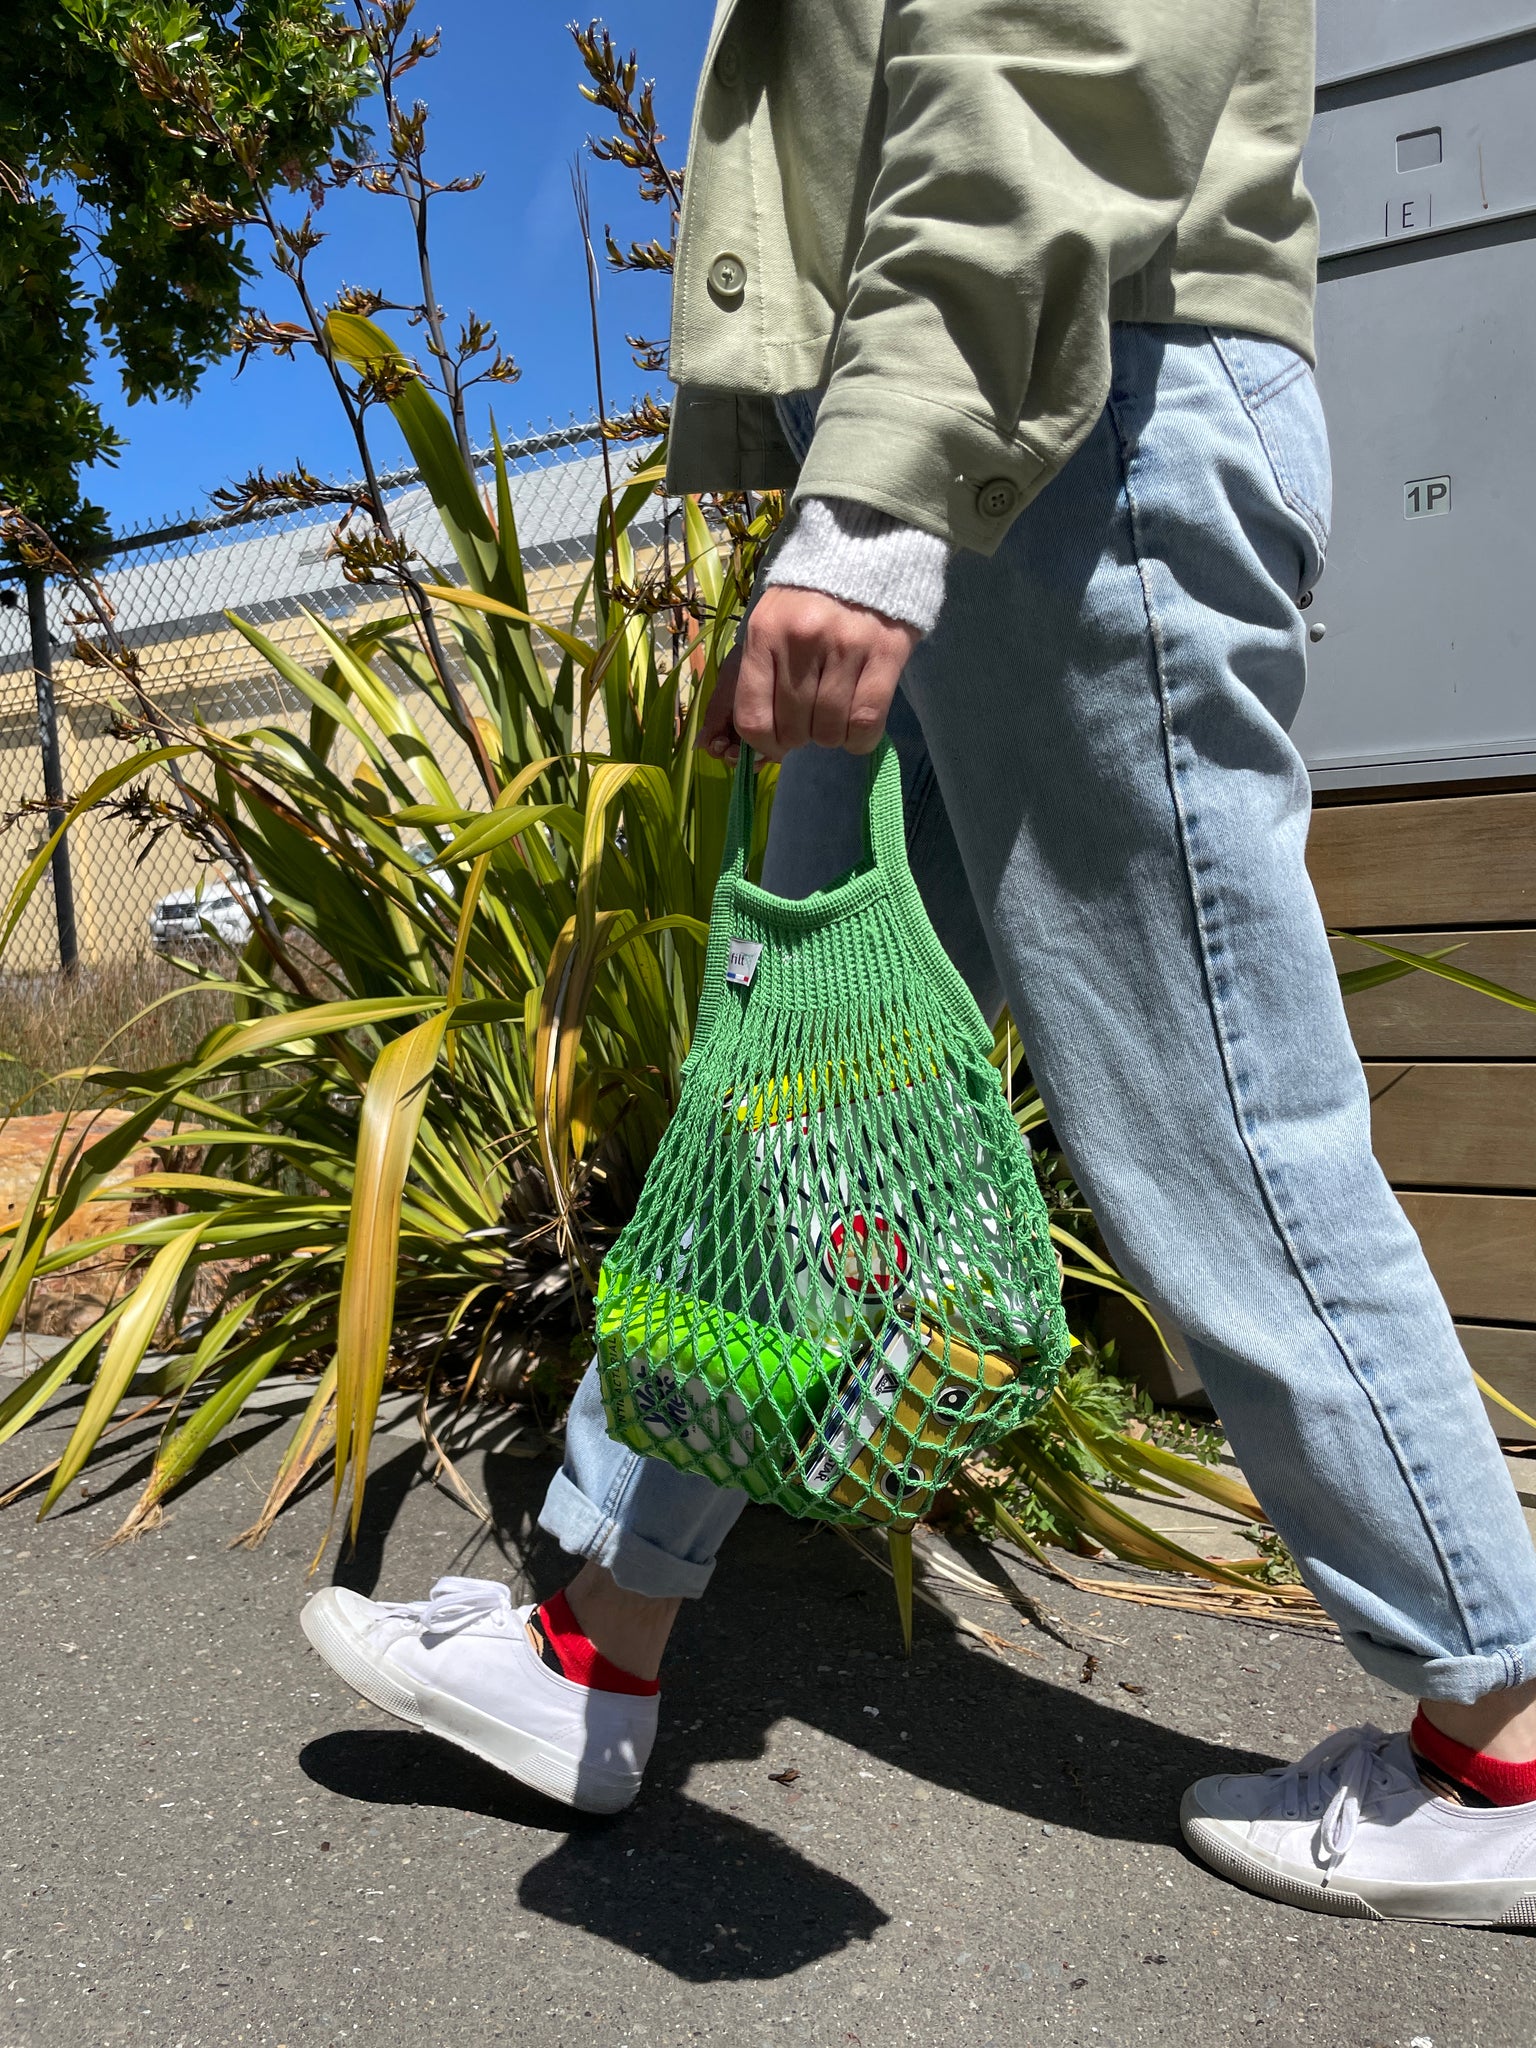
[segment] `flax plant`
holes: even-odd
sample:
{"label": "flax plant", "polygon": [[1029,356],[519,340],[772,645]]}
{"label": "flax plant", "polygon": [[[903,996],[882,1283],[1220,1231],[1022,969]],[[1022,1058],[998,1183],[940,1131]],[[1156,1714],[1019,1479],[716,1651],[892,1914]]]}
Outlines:
{"label": "flax plant", "polygon": [[[145,1527],[262,1386],[301,1372],[311,1392],[249,1539],[255,1540],[326,1459],[355,1533],[382,1389],[392,1384],[468,1395],[496,1358],[499,1388],[552,1424],[589,1351],[590,1299],[604,1248],[625,1218],[673,1108],[701,985],[710,901],[725,838],[730,773],[694,745],[780,503],[682,501],[656,540],[662,446],[610,462],[587,581],[560,618],[531,604],[510,476],[497,448],[485,491],[464,451],[465,366],[477,349],[510,374],[482,328],[460,354],[421,307],[428,372],[373,318],[383,302],[355,291],[322,310],[303,272],[316,237],[273,228],[279,266],[309,324],[251,318],[247,344],[312,349],[334,380],[364,450],[362,483],[330,495],[307,474],[248,480],[243,497],[342,503],[336,548],[355,580],[393,583],[397,608],[344,633],[310,615],[308,662],[240,618],[231,623],[309,708],[301,729],[178,724],[153,704],[97,586],[81,578],[81,652],[121,677],[125,756],[71,805],[65,827],[98,805],[186,838],[246,893],[254,932],[230,972],[198,966],[190,987],[219,993],[230,1018],[163,1067],[92,1066],[76,1084],[127,1113],[109,1130],[63,1135],[21,1214],[0,1238],[0,1339],[16,1326],[34,1282],[110,1256],[130,1259],[130,1284],[96,1321],[0,1400],[0,1443],[84,1388],[62,1456],[34,1477],[46,1515],[94,1455],[126,1396],[147,1394],[164,1418],[149,1474],[119,1534]],[[1071,1374],[1042,1417],[963,1479],[958,1498],[979,1524],[1046,1561],[1042,1537],[1209,1582],[1222,1598],[1293,1607],[1306,1596],[1258,1584],[1265,1565],[1211,1561],[1152,1530],[1126,1500],[1193,1493],[1253,1523],[1262,1510],[1233,1475],[1177,1452],[1111,1403],[1092,1369]],[[379,404],[398,422],[440,522],[448,558],[423,561],[391,527],[367,445],[367,414]],[[1157,1326],[1109,1260],[1071,1189],[1054,1202],[1055,1233],[1090,1359],[1093,1296],[1115,1292]],[[620,103],[620,140],[646,164],[657,154],[653,112],[605,41],[584,52],[601,105]],[[430,199],[420,123],[395,109],[389,162],[369,175],[382,196],[404,197],[419,235]],[[362,10],[387,84],[431,51],[406,35],[408,3]],[[0,952],[48,868],[52,839],[26,868],[0,918]],[[1422,968],[1466,979],[1442,963],[1387,950],[1357,985]],[[13,517],[5,536],[53,574],[64,568],[45,537]],[[71,1240],[70,1220],[111,1203],[123,1220]],[[124,1183],[115,1176],[147,1141],[165,1163]],[[159,77],[185,123],[197,119],[196,90]],[[1012,1087],[1017,1051],[1005,1026],[995,1055]],[[1026,1131],[1044,1118],[1026,1085],[1015,1108]],[[766,771],[756,830],[766,834],[774,771]],[[677,195],[657,172],[657,203]]]}
{"label": "flax plant", "polygon": [[[509,477],[498,453],[483,497],[445,413],[383,329],[354,312],[330,314],[328,342],[359,375],[398,382],[392,402],[454,557],[417,582],[471,689],[495,788],[469,803],[410,704],[424,694],[448,727],[455,710],[405,612],[341,633],[313,616],[311,666],[238,618],[238,630],[310,707],[304,731],[269,725],[234,734],[144,717],[135,749],[79,798],[68,817],[122,802],[153,829],[180,830],[228,860],[266,907],[234,975],[200,974],[233,1011],[190,1055],[158,1069],[90,1068],[80,1079],[128,1113],[110,1132],[75,1137],[0,1245],[0,1337],[14,1327],[32,1282],[116,1253],[138,1260],[132,1289],[0,1402],[0,1441],[46,1411],[70,1381],[88,1386],[63,1455],[40,1478],[45,1514],[85,1466],[156,1342],[172,1357],[153,1383],[167,1417],[149,1476],[121,1532],[142,1528],[262,1385],[298,1368],[317,1376],[254,1533],[259,1535],[327,1453],[356,1527],[379,1400],[388,1378],[424,1387],[444,1363],[465,1388],[493,1347],[517,1360],[510,1390],[544,1400],[550,1420],[586,1354],[589,1298],[604,1245],[624,1218],[673,1107],[700,985],[712,887],[723,845],[730,776],[693,743],[779,506],[713,512],[687,499],[671,573],[647,565],[633,529],[656,510],[660,449],[641,454],[597,507],[593,568],[565,618],[531,612]],[[1260,1506],[1231,1473],[1173,1451],[1097,1397],[1093,1372],[1072,1374],[1044,1413],[960,1489],[982,1525],[1044,1561],[1041,1537],[1204,1580],[1288,1611],[1303,1595],[1261,1585],[1265,1566],[1207,1559],[1149,1527],[1126,1498],[1194,1494],[1249,1522]],[[1064,1272],[1083,1302],[1094,1290],[1115,1292],[1156,1323],[1104,1254],[1079,1198],[1048,1180]],[[1358,987],[1418,969],[1476,983],[1449,963],[1383,947],[1383,963],[1347,979]],[[108,1179],[152,1133],[182,1164],[115,1184]],[[124,1205],[122,1225],[67,1243],[64,1225],[89,1201]],[[48,867],[50,841],[18,881],[0,927],[6,940]],[[94,647],[135,681],[131,657],[98,611]],[[1026,1083],[1014,1107],[1022,1128],[1039,1130],[1044,1110]],[[1018,1047],[1005,1020],[995,1056],[1013,1086]]]}

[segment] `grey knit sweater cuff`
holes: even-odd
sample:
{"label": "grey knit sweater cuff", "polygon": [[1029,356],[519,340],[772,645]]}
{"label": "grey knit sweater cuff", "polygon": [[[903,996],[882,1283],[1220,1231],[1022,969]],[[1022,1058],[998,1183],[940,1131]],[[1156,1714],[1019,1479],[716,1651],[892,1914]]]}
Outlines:
{"label": "grey knit sweater cuff", "polygon": [[860,502],[810,497],[798,504],[781,542],[763,572],[762,585],[787,585],[821,592],[914,626],[925,635],[933,629],[942,607],[950,548],[943,539]]}

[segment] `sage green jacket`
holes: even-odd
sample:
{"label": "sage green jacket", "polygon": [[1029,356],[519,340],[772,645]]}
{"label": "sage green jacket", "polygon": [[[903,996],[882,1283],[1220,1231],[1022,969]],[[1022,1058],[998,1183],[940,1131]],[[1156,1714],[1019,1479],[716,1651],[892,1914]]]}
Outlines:
{"label": "sage green jacket", "polygon": [[[678,387],[668,472],[674,490],[795,487],[796,495],[854,499],[985,554],[1088,434],[1109,392],[1109,326],[1115,321],[1206,323],[1281,339],[1311,359],[1316,218],[1298,169],[1312,108],[1314,0],[719,0],[693,120],[673,300],[671,372]],[[773,418],[772,394],[827,385],[810,456],[799,474]]]}

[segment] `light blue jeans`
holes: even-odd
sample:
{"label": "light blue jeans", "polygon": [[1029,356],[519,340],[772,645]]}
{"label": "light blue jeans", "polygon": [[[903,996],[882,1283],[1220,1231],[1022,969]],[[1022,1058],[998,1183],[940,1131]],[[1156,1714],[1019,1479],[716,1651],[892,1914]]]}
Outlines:
{"label": "light blue jeans", "polygon": [[[1465,1701],[1536,1675],[1536,1555],[1439,1290],[1371,1151],[1368,1098],[1304,860],[1311,792],[1289,732],[1305,682],[1303,598],[1321,570],[1331,497],[1326,432],[1310,370],[1281,344],[1187,327],[1118,327],[1110,398],[1090,438],[989,559],[964,551],[953,560],[941,623],[911,659],[890,725],[901,755],[911,863],[937,931],[986,1011],[1009,1003],[1054,1129],[1123,1271],[1182,1331],[1247,1478],[1362,1666],[1406,1693]],[[541,1521],[569,1552],[600,1559],[626,1588],[654,1595],[698,1595],[743,1499],[611,1442],[592,1372],[582,1384]],[[782,895],[808,894],[859,858],[864,761],[811,747],[789,757],[779,784],[764,882]],[[791,431],[807,436],[814,406],[800,399],[783,408]]]}

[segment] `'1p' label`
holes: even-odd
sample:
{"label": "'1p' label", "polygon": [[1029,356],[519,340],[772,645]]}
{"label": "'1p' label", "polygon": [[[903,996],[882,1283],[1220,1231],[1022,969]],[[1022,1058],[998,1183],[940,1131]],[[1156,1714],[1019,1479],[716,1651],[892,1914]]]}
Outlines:
{"label": "'1p' label", "polygon": [[1448,514],[1451,508],[1451,478],[1447,475],[1410,481],[1404,487],[1404,516],[1409,519]]}
{"label": "'1p' label", "polygon": [[763,948],[761,943],[732,939],[729,945],[726,978],[728,984],[745,988],[751,984]]}

